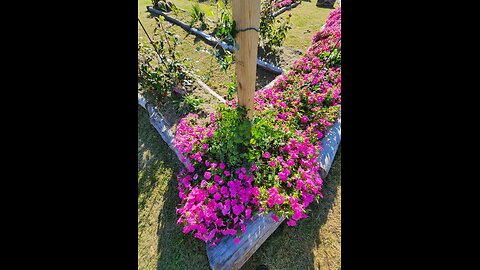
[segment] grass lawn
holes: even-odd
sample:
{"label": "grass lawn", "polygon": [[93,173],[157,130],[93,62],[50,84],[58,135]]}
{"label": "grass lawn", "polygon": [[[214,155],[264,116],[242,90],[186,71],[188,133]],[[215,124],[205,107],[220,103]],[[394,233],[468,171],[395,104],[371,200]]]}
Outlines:
{"label": "grass lawn", "polygon": [[[196,51],[197,46],[206,49],[212,48],[193,35],[188,35],[184,30],[177,26],[173,26],[171,29],[182,38],[182,43],[178,48],[181,55],[190,59],[197,75],[201,76],[203,81],[214,90],[218,93],[223,96],[227,94],[227,85],[234,77],[235,70],[233,65],[225,72],[221,71],[219,66],[214,57],[203,51]],[[292,28],[287,34],[284,47],[292,48],[304,52],[312,42],[312,37],[320,28],[323,25],[332,9],[315,7],[316,1],[308,2],[304,1],[298,6],[280,15],[279,17],[284,17],[291,13],[292,15],[291,22]],[[138,17],[142,22],[150,36],[152,37],[155,24],[154,20],[146,9],[146,5],[152,5],[150,0],[138,0]],[[191,7],[196,1],[190,0],[170,0],[179,8],[189,11]],[[200,4],[201,7],[207,6],[215,14],[209,18],[216,21],[216,9],[214,1],[206,1]],[[138,23],[138,33],[139,41],[148,44],[149,42],[144,32]],[[177,16],[172,12],[171,16],[176,18],[188,24],[189,13]],[[209,29],[204,31],[209,33],[214,29]],[[263,84],[258,84],[257,88],[263,87]]]}
{"label": "grass lawn", "polygon": [[[287,14],[292,14],[291,21],[292,27],[287,34],[285,39],[284,46],[288,47],[292,47],[303,52],[312,44],[312,36],[317,33],[325,22],[332,9],[316,7],[316,0],[310,1],[302,1],[302,3],[296,7],[278,16],[281,18],[289,15]],[[335,8],[338,4],[336,1]]]}
{"label": "grass lawn", "polygon": [[[174,209],[180,201],[176,188],[177,184],[176,175],[183,166],[150,123],[147,112],[142,108],[138,106],[138,269],[144,270],[151,269],[209,269],[204,243],[190,235],[183,234],[181,226],[176,224],[177,216]],[[242,269],[254,270],[259,264],[265,264],[271,269],[340,269],[341,217],[341,149],[339,148],[337,155],[325,183],[323,190],[324,199],[318,204],[313,204],[308,208],[312,210],[308,219],[300,221],[296,227],[289,227],[284,223],[272,234],[245,264]]]}

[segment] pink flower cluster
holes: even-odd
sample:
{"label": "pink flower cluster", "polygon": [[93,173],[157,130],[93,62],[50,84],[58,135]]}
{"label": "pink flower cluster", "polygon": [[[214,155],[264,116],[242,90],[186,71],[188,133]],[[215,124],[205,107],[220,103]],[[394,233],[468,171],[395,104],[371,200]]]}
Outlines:
{"label": "pink flower cluster", "polygon": [[[179,149],[181,154],[196,153],[189,155],[190,159],[195,160],[201,163],[204,152],[200,151],[194,151],[194,146],[198,146],[199,143],[206,138],[211,138],[213,134],[217,127],[215,123],[217,115],[211,113],[210,118],[211,122],[209,126],[205,127],[201,125],[197,125],[198,116],[197,114],[189,113],[188,115],[181,119],[177,127],[177,131],[175,137],[174,144],[177,149]],[[202,150],[208,150],[208,144],[203,144],[201,148],[203,148]],[[186,158],[182,157],[182,162],[186,162]],[[188,171],[192,170],[190,167]]]}
{"label": "pink flower cluster", "polygon": [[[339,7],[330,14],[323,30],[314,36],[312,45],[303,57],[293,64],[291,70],[285,73],[270,88],[258,90],[254,99],[255,107],[255,118],[270,119],[274,130],[279,130],[284,138],[281,142],[268,144],[270,149],[257,150],[257,143],[249,146],[252,153],[258,153],[258,159],[252,161],[251,166],[234,166],[225,160],[217,160],[213,157],[211,143],[217,130],[221,115],[211,114],[209,124],[199,125],[198,115],[190,114],[181,120],[177,128],[174,142],[184,159],[189,159],[190,165],[178,175],[178,189],[181,202],[177,210],[179,216],[178,223],[183,225],[183,231],[214,245],[225,235],[235,236],[246,230],[245,221],[252,219],[253,213],[266,212],[273,212],[272,219],[279,221],[278,216],[286,217],[288,226],[295,226],[299,220],[308,217],[306,209],[314,200],[322,197],[321,190],[323,182],[318,173],[320,169],[317,158],[321,140],[328,129],[339,115],[341,104],[341,65],[328,62],[334,51],[339,54],[341,46],[341,11]],[[237,105],[235,99],[227,104],[233,108]],[[234,242],[240,242],[240,238],[235,238]]]}
{"label": "pink flower cluster", "polygon": [[181,171],[177,178],[179,183],[178,188],[181,201],[181,207],[177,208],[177,213],[181,216],[176,223],[183,224],[183,233],[193,233],[195,237],[207,242],[211,242],[213,246],[225,235],[236,235],[239,229],[243,232],[246,230],[245,221],[252,219],[252,212],[254,208],[258,207],[260,203],[258,199],[260,194],[259,188],[252,185],[254,178],[250,171],[243,167],[236,170],[232,173],[228,171],[224,163],[217,164],[217,163],[205,161],[203,164],[196,163],[197,168],[190,172]]}
{"label": "pink flower cluster", "polygon": [[281,0],[283,1],[278,1],[273,3],[274,6],[280,8],[291,5],[293,3],[297,1],[291,0]]}

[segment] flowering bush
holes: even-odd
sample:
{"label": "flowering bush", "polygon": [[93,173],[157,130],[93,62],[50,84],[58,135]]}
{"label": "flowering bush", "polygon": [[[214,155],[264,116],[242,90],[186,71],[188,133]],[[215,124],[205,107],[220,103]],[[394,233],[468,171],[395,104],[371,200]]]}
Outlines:
{"label": "flowering bush", "polygon": [[191,65],[187,58],[181,58],[176,51],[178,45],[181,44],[180,37],[164,26],[164,18],[160,16],[155,18],[156,24],[154,30],[155,35],[150,46],[146,45],[139,41],[138,44],[138,67],[137,69],[138,83],[140,87],[140,92],[149,99],[158,102],[173,93],[181,94],[185,92],[192,83],[191,70]]}
{"label": "flowering bush", "polygon": [[[248,120],[244,107],[236,107],[236,100],[229,101],[226,105],[220,105],[216,114],[211,114],[208,124],[204,126],[198,124],[198,114],[189,114],[179,122],[175,139],[175,145],[183,156],[182,161],[190,160],[188,167],[177,175],[179,195],[181,202],[177,210],[179,217],[177,224],[183,224],[183,232],[192,234],[198,238],[215,245],[223,235],[238,235],[246,231],[245,222],[253,217],[255,213],[273,212],[272,218],[278,222],[280,217],[286,217],[288,226],[295,226],[299,220],[308,217],[306,209],[310,203],[321,198],[322,180],[318,172],[320,168],[317,159],[321,139],[339,115],[341,104],[341,68],[340,64],[341,12],[339,8],[330,14],[324,29],[313,37],[313,43],[303,58],[294,63],[291,70],[279,78],[272,87],[257,91],[254,99],[255,109],[253,120]],[[233,242],[240,242],[238,236]]]}

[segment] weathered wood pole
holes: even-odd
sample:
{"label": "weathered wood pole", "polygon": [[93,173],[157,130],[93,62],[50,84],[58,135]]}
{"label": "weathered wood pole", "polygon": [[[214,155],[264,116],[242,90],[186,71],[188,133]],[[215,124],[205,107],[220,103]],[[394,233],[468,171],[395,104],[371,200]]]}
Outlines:
{"label": "weathered wood pole", "polygon": [[[238,105],[243,106],[247,109],[248,117],[251,118],[253,114],[253,102],[256,84],[256,65],[259,37],[258,32],[254,30],[245,30],[236,33],[235,41],[238,45],[235,52],[236,68],[236,77],[238,97]],[[232,10],[233,18],[236,23],[236,29],[240,30],[248,28],[254,28],[259,29],[260,17],[260,0],[232,0]]]}

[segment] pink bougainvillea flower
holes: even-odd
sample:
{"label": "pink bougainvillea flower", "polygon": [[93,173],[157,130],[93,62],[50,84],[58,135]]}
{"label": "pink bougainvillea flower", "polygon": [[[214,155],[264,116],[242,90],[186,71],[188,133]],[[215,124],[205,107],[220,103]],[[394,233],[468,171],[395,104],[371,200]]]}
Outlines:
{"label": "pink bougainvillea flower", "polygon": [[284,198],[283,196],[279,194],[279,195],[276,196],[275,201],[276,204],[280,205],[284,203]]}
{"label": "pink bougainvillea flower", "polygon": [[263,156],[265,157],[263,158],[270,158],[270,156],[271,156],[269,152],[265,152]]}
{"label": "pink bougainvillea flower", "polygon": [[293,214],[292,219],[297,220],[299,220],[302,216],[302,212],[300,211],[295,211],[294,216]]}
{"label": "pink bougainvillea flower", "polygon": [[213,185],[209,187],[208,190],[209,193],[212,194],[216,193],[218,189],[216,185]]}
{"label": "pink bougainvillea flower", "polygon": [[301,121],[305,123],[309,121],[309,120],[308,116],[303,116],[301,119]]}
{"label": "pink bougainvillea flower", "polygon": [[226,165],[224,163],[220,163],[219,166],[221,169],[225,169]]}
{"label": "pink bougainvillea flower", "polygon": [[295,162],[293,159],[288,159],[290,160],[287,160],[286,164],[291,167],[292,166],[294,166]]}
{"label": "pink bougainvillea flower", "polygon": [[251,208],[247,208],[245,212],[245,216],[247,219],[251,217]]}
{"label": "pink bougainvillea flower", "polygon": [[228,177],[231,175],[229,171],[227,170],[226,171],[225,169],[224,174]]}
{"label": "pink bougainvillea flower", "polygon": [[243,213],[244,208],[245,208],[244,206],[240,204],[241,205],[236,205],[232,207],[232,210],[234,214],[238,216],[242,211]]}
{"label": "pink bougainvillea flower", "polygon": [[185,226],[182,231],[183,231],[184,234],[186,234],[190,232],[191,230],[190,226]]}
{"label": "pink bougainvillea flower", "polygon": [[280,222],[278,218],[279,217],[274,216],[276,215],[271,215],[271,218],[276,222]]}
{"label": "pink bougainvillea flower", "polygon": [[224,197],[228,197],[229,194],[228,189],[227,187],[223,186],[222,186],[220,190],[220,192]]}
{"label": "pink bougainvillea flower", "polygon": [[239,243],[240,241],[240,239],[238,238],[234,238],[233,241],[235,243]]}
{"label": "pink bougainvillea flower", "polygon": [[275,199],[272,197],[271,197],[267,199],[267,203],[268,207],[272,208],[273,206],[274,208],[275,203]]}
{"label": "pink bougainvillea flower", "polygon": [[271,160],[269,163],[269,164],[271,167],[275,167],[276,165],[276,164],[275,160]]}
{"label": "pink bougainvillea flower", "polygon": [[221,184],[223,182],[221,177],[217,175],[214,175],[214,181],[215,181],[219,184]]}
{"label": "pink bougainvillea flower", "polygon": [[289,175],[290,175],[290,170],[289,170],[285,168],[284,170],[278,173],[279,179],[283,181],[286,181],[287,180]]}
{"label": "pink bougainvillea flower", "polygon": [[203,144],[203,147],[202,145],[203,149],[207,150],[209,148],[209,144]]}
{"label": "pink bougainvillea flower", "polygon": [[289,226],[295,226],[296,224],[297,223],[293,220],[290,220],[285,223]]}
{"label": "pink bougainvillea flower", "polygon": [[205,172],[204,174],[204,178],[208,180],[211,178],[211,173],[209,172]]}
{"label": "pink bougainvillea flower", "polygon": [[215,169],[217,167],[217,163],[210,163],[211,168]]}
{"label": "pink bougainvillea flower", "polygon": [[237,234],[237,230],[227,228],[226,231],[225,229],[226,234],[231,234],[229,235],[235,236]]}
{"label": "pink bougainvillea flower", "polygon": [[257,164],[253,164],[251,168],[252,173],[253,172],[257,170],[259,168],[255,165]]}

